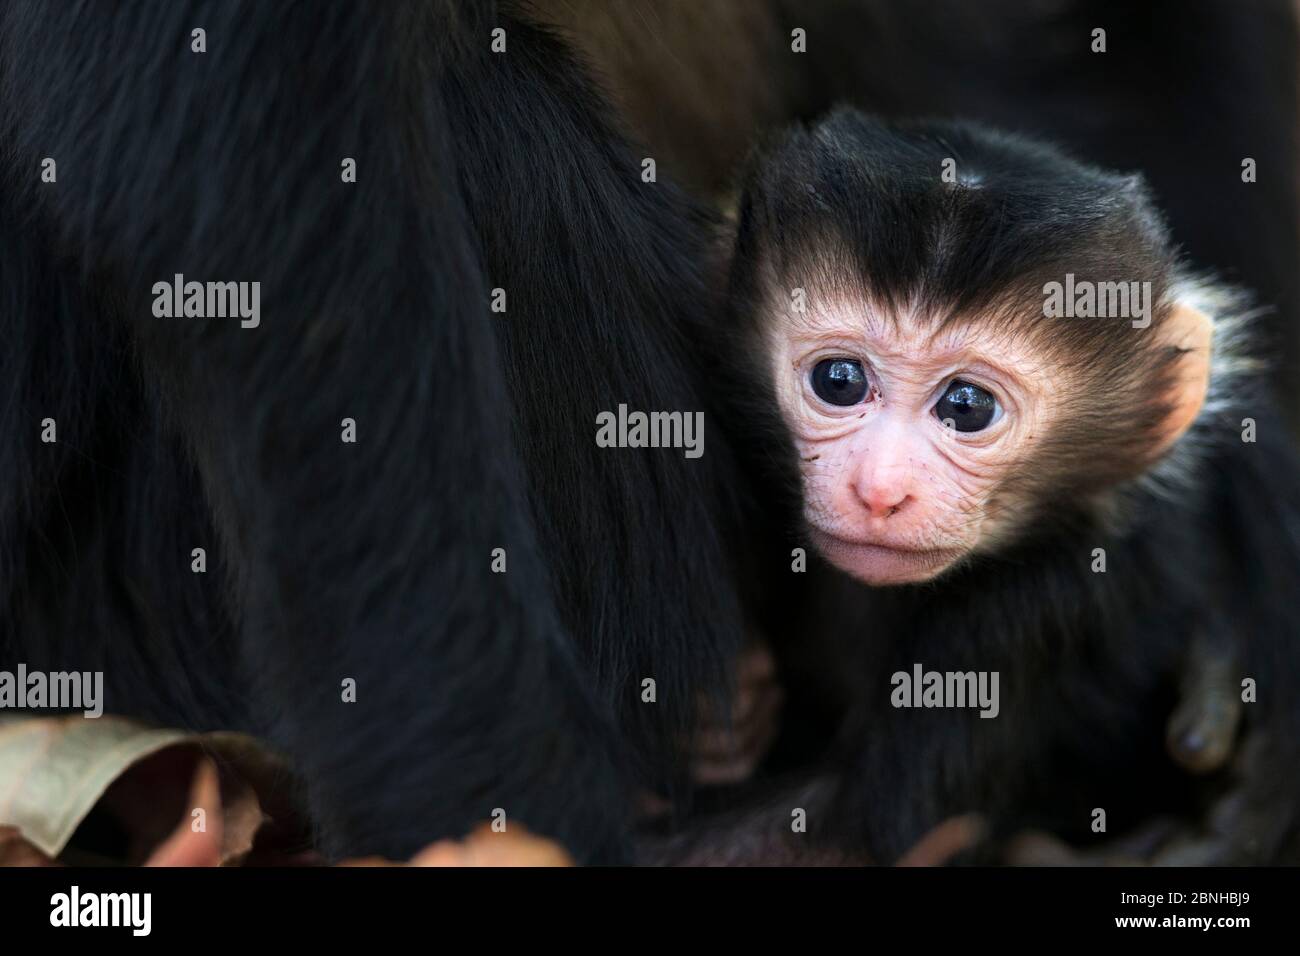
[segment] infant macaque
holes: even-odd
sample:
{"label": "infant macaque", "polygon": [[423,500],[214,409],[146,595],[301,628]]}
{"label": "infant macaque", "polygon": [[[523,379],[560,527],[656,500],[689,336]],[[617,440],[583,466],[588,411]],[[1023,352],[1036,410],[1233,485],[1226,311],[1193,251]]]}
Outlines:
{"label": "infant macaque", "polygon": [[[1095,809],[1106,808],[1117,831],[1164,811],[1202,812],[1219,795],[1240,717],[1243,679],[1268,683],[1276,701],[1300,696],[1300,650],[1290,595],[1300,591],[1300,470],[1280,428],[1260,428],[1258,442],[1242,442],[1242,418],[1267,416],[1240,345],[1244,314],[1237,296],[1190,273],[1140,180],[1076,163],[1052,147],[967,124],[887,124],[844,109],[811,129],[796,129],[753,159],[739,204],[729,295],[736,336],[732,353],[759,362],[773,391],[747,400],[775,402],[798,458],[806,537],[816,555],[802,633],[781,639],[830,642],[825,670],[846,703],[838,810],[823,820],[822,837],[890,861],[943,819],[970,811],[986,816],[996,836],[1032,823],[1077,841],[1095,838]],[[1206,859],[1274,859],[1295,830],[1300,714],[1281,703],[1247,707],[1247,725],[1265,728],[1273,771],[1252,772]],[[1001,700],[977,710],[967,691],[986,676]],[[1196,790],[1161,751],[1167,723],[1171,755],[1206,784]]]}

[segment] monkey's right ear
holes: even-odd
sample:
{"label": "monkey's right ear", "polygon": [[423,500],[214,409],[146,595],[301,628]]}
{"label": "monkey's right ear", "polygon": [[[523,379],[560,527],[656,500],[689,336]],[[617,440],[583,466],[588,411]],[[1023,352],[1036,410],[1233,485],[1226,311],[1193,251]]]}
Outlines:
{"label": "monkey's right ear", "polygon": [[1178,302],[1161,328],[1162,344],[1180,349],[1183,353],[1178,360],[1175,376],[1164,399],[1169,410],[1157,433],[1152,458],[1159,458],[1189,429],[1202,410],[1209,388],[1213,331],[1213,322],[1204,312],[1186,303]]}

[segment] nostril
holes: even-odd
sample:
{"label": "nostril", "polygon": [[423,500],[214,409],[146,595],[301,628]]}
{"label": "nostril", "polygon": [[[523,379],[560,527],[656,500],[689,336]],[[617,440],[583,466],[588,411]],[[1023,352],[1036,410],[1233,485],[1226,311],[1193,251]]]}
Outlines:
{"label": "nostril", "polygon": [[872,519],[883,519],[893,516],[903,509],[911,498],[909,477],[900,469],[892,467],[885,468],[877,466],[862,468],[853,480],[853,489],[859,501]]}
{"label": "nostril", "polygon": [[906,504],[910,500],[910,496],[905,495],[900,498],[896,495],[867,494],[863,500],[871,517],[882,519],[891,517],[901,511]]}

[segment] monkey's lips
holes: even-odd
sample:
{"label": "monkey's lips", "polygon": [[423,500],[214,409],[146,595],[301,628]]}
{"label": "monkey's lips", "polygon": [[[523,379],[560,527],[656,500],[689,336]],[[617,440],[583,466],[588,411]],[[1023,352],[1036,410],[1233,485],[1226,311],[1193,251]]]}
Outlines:
{"label": "monkey's lips", "polygon": [[813,544],[828,562],[856,579],[871,585],[886,585],[922,582],[932,579],[952,565],[964,553],[959,549],[920,549],[864,540],[851,540],[814,527],[809,530]]}

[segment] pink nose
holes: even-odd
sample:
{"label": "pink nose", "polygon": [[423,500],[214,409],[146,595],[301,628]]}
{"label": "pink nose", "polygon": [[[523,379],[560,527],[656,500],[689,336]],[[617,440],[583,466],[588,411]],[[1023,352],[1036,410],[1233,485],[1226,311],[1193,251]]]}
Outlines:
{"label": "pink nose", "polygon": [[872,518],[888,518],[903,508],[905,504],[911,500],[909,495],[899,487],[886,484],[873,484],[866,487],[858,487],[858,496]]}

